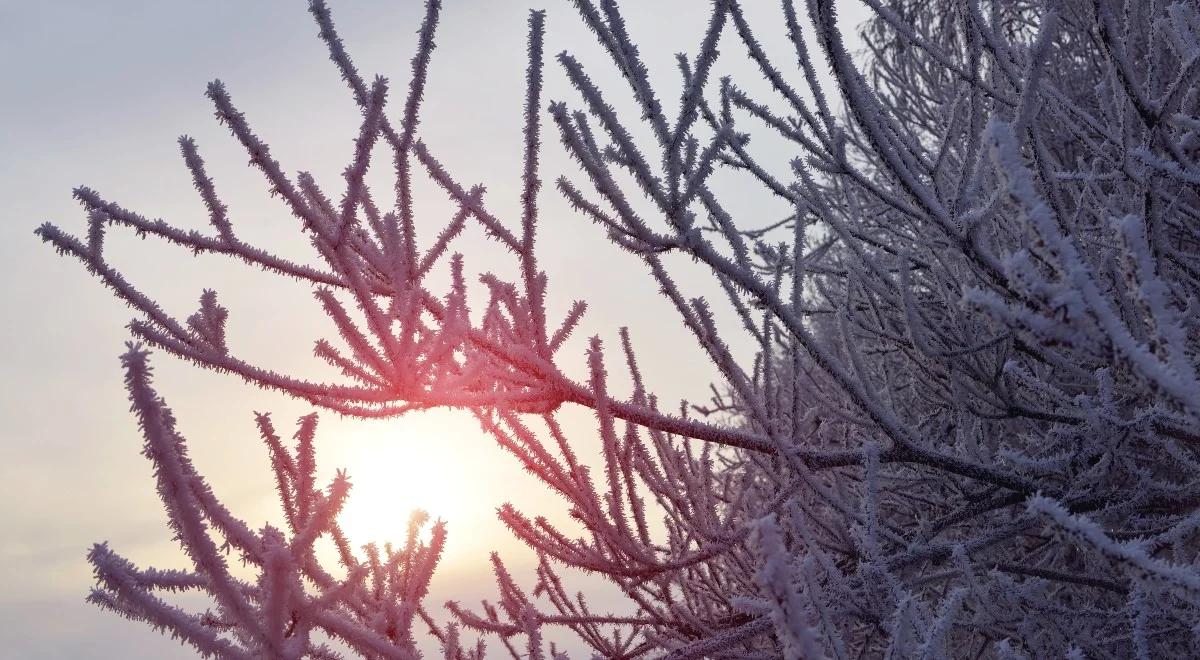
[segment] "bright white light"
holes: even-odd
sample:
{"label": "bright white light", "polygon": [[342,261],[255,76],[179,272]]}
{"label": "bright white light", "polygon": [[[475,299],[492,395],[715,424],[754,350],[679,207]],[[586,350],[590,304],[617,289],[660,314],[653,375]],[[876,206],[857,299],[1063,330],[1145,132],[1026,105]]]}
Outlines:
{"label": "bright white light", "polygon": [[339,439],[321,448],[320,460],[328,469],[345,468],[353,486],[339,522],[353,546],[358,547],[369,542],[401,544],[404,540],[411,511],[421,508],[431,517],[422,538],[428,539],[428,527],[439,518],[448,523],[448,540],[443,564],[469,558],[480,560],[500,539],[482,537],[477,531],[502,532],[495,518],[495,508],[506,499],[504,489],[498,487],[498,462],[513,463],[466,413],[460,411],[434,411],[379,422],[334,420],[320,432],[325,440]]}

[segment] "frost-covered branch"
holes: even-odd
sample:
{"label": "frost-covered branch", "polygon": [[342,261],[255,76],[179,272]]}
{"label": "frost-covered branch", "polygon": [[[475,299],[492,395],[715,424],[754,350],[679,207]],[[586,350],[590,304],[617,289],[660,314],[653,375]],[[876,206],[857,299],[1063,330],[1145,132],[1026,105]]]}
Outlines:
{"label": "frost-covered branch", "polygon": [[[511,654],[548,657],[543,627],[566,627],[603,657],[947,657],[1189,657],[1197,655],[1200,427],[1200,12],[1192,2],[869,0],[857,58],[832,0],[782,0],[778,22],[756,25],[739,0],[713,1],[692,52],[678,57],[676,87],[654,78],[616,0],[571,2],[626,87],[607,86],[570,51],[553,58],[574,98],[543,100],[545,14],[530,13],[519,218],[497,217],[479,187],[458,180],[420,135],[419,120],[441,3],[427,2],[403,109],[390,117],[386,79],[365,77],[354,65],[323,1],[310,4],[323,41],[363,115],[336,200],[307,173],[289,178],[220,82],[208,88],[217,113],[313,244],[311,260],[296,263],[244,241],[191,139],[180,147],[213,227],[201,233],[143,217],[83,187],[75,191],[89,222],[82,239],[45,224],[40,236],[81,263],[138,312],[133,335],[167,352],[348,415],[391,416],[431,407],[466,408],[494,440],[560,499],[579,527],[569,531],[506,504],[499,518],[541,558],[531,595],[494,559],[499,598],[480,612],[452,605],[461,625],[496,636]],[[543,151],[543,107],[548,128],[575,164],[554,186],[579,215],[645,266],[645,283],[716,373],[712,401],[662,405],[653,387],[672,375],[642,373],[633,332],[622,329],[619,351],[591,336],[582,380],[571,379],[563,348],[584,323],[585,301],[575,299],[562,319],[547,316],[552,291],[539,238]],[[313,349],[341,378],[317,383],[260,365],[226,339],[227,310],[206,290],[194,315],[178,318],[124,277],[103,251],[106,233],[120,228],[154,236],[194,252],[222,254],[311,286],[336,335]],[[186,516],[178,531],[206,569],[203,584],[175,574],[130,572],[114,560],[111,600],[141,584],[211,589],[244,649],[281,645],[276,616],[215,564]],[[601,574],[626,597],[629,612],[597,614],[561,586],[564,569]],[[471,287],[463,229],[474,221],[512,261],[512,281],[484,272]],[[582,406],[594,414],[597,457],[581,457],[559,421],[562,406]],[[417,218],[412,205],[417,174],[450,198],[455,210],[446,218]],[[190,642],[224,644],[173,610],[134,599],[128,607],[152,609]],[[390,156],[396,183],[392,209],[366,182],[380,150]],[[310,521],[315,510],[297,504],[288,476],[280,483],[289,520]],[[700,264],[710,280],[681,275],[678,258]],[[766,82],[724,76],[736,61]],[[304,542],[324,527],[305,524],[291,530]],[[438,269],[449,273],[448,291],[429,285]],[[454,626],[440,634],[448,648],[459,648]],[[787,59],[772,56],[770,37],[786,46]],[[251,544],[251,531],[222,530]],[[617,369],[633,386],[618,392]]]}

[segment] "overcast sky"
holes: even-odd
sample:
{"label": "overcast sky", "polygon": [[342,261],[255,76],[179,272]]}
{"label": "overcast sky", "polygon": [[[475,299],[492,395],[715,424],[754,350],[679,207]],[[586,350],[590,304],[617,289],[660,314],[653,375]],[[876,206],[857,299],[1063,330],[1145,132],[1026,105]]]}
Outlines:
{"label": "overcast sky", "polygon": [[[91,543],[104,540],[137,563],[183,568],[182,557],[169,537],[121,384],[118,362],[131,314],[76,262],[56,256],[31,233],[45,220],[80,234],[86,220],[69,193],[84,184],[128,208],[184,226],[204,228],[206,218],[174,144],[180,134],[194,135],[239,231],[248,239],[299,257],[304,254],[296,223],[267,191],[203,98],[205,84],[218,76],[287,172],[308,170],[335,191],[357,130],[359,115],[326,55],[302,0],[0,1],[0,298],[3,305],[0,428],[0,657],[187,658],[177,643],[83,603],[92,581],[84,556]],[[494,519],[494,508],[508,500],[527,512],[562,519],[562,505],[488,440],[465,414],[442,412],[384,422],[346,421],[324,414],[316,445],[323,475],[347,467],[355,486],[346,516],[356,542],[402,532],[409,508],[422,507],[449,520],[450,540],[430,603],[436,612],[445,598],[493,598],[486,552],[499,549],[525,578],[528,558]],[[516,219],[526,10],[526,0],[446,0],[423,113],[422,138],[461,181],[488,185],[488,205],[504,217]],[[659,302],[639,262],[603,243],[603,232],[569,210],[547,185],[542,220],[542,265],[550,273],[550,310],[559,315],[578,297],[592,305],[583,328],[561,354],[567,370],[583,374],[583,342],[593,333],[614,345],[620,325],[630,325],[651,384],[665,401],[704,398],[711,373],[698,352],[679,348],[679,322],[655,310]],[[233,350],[285,371],[312,372],[311,344],[331,331],[304,288],[235,264],[115,235],[106,253],[136,283],[176,313],[189,314],[202,288],[216,288],[231,311],[229,338]],[[158,389],[172,406],[198,466],[232,510],[255,527],[277,518],[265,455],[253,426],[253,411],[272,411],[281,432],[309,408],[276,393],[259,391],[230,376],[207,372],[155,354]],[[392,116],[406,80],[421,3],[410,0],[331,0],[335,20],[363,74],[382,73],[393,80]],[[673,53],[694,52],[706,20],[707,1],[627,2],[628,23],[665,101],[678,97]],[[593,79],[628,108],[626,88],[565,0],[547,2],[547,54],[568,50],[580,56]],[[744,2],[768,50],[790,64],[776,2]],[[476,231],[459,244],[471,273],[505,268],[506,255]],[[753,91],[763,86],[727,30],[718,70]],[[442,195],[420,179],[420,225],[427,239],[447,220]],[[776,221],[786,210],[751,197],[732,204],[746,227]],[[542,179],[576,172],[547,128]],[[545,99],[579,102],[552,61],[548,63]],[[568,412],[569,427],[586,455],[594,437],[585,411]],[[847,3],[842,26],[854,26],[862,15],[856,3]],[[699,295],[707,284],[685,270],[682,283]]]}

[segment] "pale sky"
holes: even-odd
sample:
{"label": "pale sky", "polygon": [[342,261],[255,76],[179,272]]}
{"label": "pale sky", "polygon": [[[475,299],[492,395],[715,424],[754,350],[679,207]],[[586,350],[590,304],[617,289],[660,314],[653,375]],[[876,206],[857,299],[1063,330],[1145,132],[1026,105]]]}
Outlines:
{"label": "pale sky", "polygon": [[[194,136],[242,237],[296,256],[305,255],[296,222],[267,191],[202,95],[207,82],[218,76],[287,172],[308,170],[335,193],[358,127],[358,112],[319,40],[303,0],[0,1],[0,246],[3,361],[0,398],[0,658],[170,658],[190,655],[172,640],[83,603],[92,581],[84,553],[102,539],[140,565],[187,567],[170,537],[124,394],[118,362],[131,314],[77,262],[57,256],[32,233],[47,220],[72,233],[83,233],[86,219],[69,192],[80,184],[145,215],[203,229],[207,220],[174,144],[180,133]],[[494,598],[487,553],[499,549],[527,584],[529,557],[495,520],[494,509],[508,500],[527,512],[562,520],[563,506],[486,437],[465,413],[446,411],[383,422],[344,421],[324,412],[316,446],[323,474],[347,467],[353,483],[346,525],[356,542],[401,536],[409,508],[422,507],[449,520],[449,543],[428,604],[437,613],[443,600]],[[486,184],[490,209],[516,220],[527,0],[446,0],[422,116],[421,137],[461,182]],[[560,316],[577,297],[591,304],[584,324],[560,355],[568,373],[584,373],[583,344],[594,333],[615,347],[618,327],[630,325],[649,383],[664,401],[705,398],[712,372],[696,349],[680,348],[680,323],[666,312],[638,261],[605,244],[603,232],[559,201],[550,183],[562,172],[582,183],[544,119],[542,265],[550,273],[550,313]],[[152,241],[137,241],[115,233],[106,252],[133,282],[185,317],[203,288],[216,288],[230,311],[229,340],[232,350],[283,370],[313,373],[312,342],[332,331],[305,288],[219,258],[199,258]],[[255,528],[278,517],[266,457],[253,425],[253,410],[272,411],[281,433],[309,407],[156,353],[157,388],[172,406],[198,466],[231,509]],[[335,21],[361,71],[392,79],[392,117],[402,98],[422,3],[411,0],[330,0]],[[710,4],[699,0],[627,2],[627,21],[666,103],[679,97],[673,53],[695,53]],[[628,92],[566,0],[547,1],[547,56],[566,49],[579,56],[594,80],[628,111]],[[744,1],[760,40],[793,71],[776,2]],[[759,92],[764,85],[727,29],[716,74],[732,74],[743,88]],[[459,244],[472,274],[506,266],[506,255],[476,231]],[[421,178],[420,225],[427,240],[447,220],[442,194]],[[731,204],[748,227],[766,224],[788,212],[758,196]],[[568,427],[585,457],[595,442],[587,411],[567,413]],[[580,103],[555,64],[548,60],[545,99]],[[712,294],[707,281],[685,265],[681,282],[691,295]],[[842,26],[856,25],[862,9],[852,1],[843,11]],[[794,153],[764,154],[782,163]]]}

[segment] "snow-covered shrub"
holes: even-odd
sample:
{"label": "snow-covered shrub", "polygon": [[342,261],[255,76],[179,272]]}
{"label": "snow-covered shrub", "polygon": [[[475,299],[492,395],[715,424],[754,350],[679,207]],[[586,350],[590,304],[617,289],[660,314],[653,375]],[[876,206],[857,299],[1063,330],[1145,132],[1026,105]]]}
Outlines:
{"label": "snow-covered shrub", "polygon": [[[386,416],[438,405],[463,408],[562,499],[587,533],[574,539],[541,519],[505,506],[502,520],[542,556],[533,597],[525,595],[496,559],[501,604],[480,614],[452,605],[461,624],[500,636],[512,653],[543,658],[541,627],[566,625],[603,657],[1137,657],[1200,656],[1200,573],[1195,568],[1200,507],[1200,12],[1193,2],[862,0],[875,14],[862,30],[870,55],[860,67],[845,47],[832,0],[783,1],[778,22],[752,27],[737,0],[715,0],[696,52],[678,60],[683,92],[668,111],[614,0],[574,0],[575,7],[626,81],[641,116],[625,117],[568,52],[556,59],[579,94],[578,109],[558,100],[547,105],[551,127],[581,172],[556,181],[558,192],[646,264],[648,280],[722,375],[713,404],[670,410],[644,385],[630,333],[622,332],[621,358],[592,339],[584,383],[565,376],[558,350],[584,314],[579,302],[563,320],[546,318],[548,284],[537,257],[543,13],[531,13],[521,219],[506,220],[489,213],[481,188],[463,187],[416,136],[417,119],[440,3],[428,2],[408,94],[397,119],[385,112],[386,81],[365,81],[348,58],[322,1],[313,1],[322,37],[364,115],[341,199],[331,199],[309,175],[288,178],[219,82],[208,89],[218,115],[302,224],[316,252],[313,263],[293,263],[239,239],[190,139],[180,143],[214,227],[206,234],[148,220],[84,188],[77,191],[91,223],[83,240],[48,225],[38,230],[54,247],[79,259],[142,315],[130,325],[135,337],[167,352],[350,415]],[[318,342],[315,353],[345,374],[343,382],[310,382],[266,369],[224,342],[224,311],[210,292],[186,322],[172,317],[123,278],[101,251],[106,230],[125,227],[201,252],[221,253],[313,285],[342,342]],[[464,261],[450,250],[467,222],[479,222],[517,263],[516,281],[481,275],[487,298],[468,305]],[[629,615],[597,615],[566,592],[557,572],[565,567],[603,574],[629,598]],[[411,202],[414,170],[424,171],[459,207],[430,239],[419,239]],[[563,404],[595,411],[604,473],[583,468],[556,418]],[[723,325],[710,302],[682,290],[670,254],[690,256],[713,276],[738,322]],[[713,181],[728,176],[739,193],[783,201],[793,212],[780,223],[738,217]],[[363,176],[376,150],[392,154],[398,203],[380,210]],[[742,51],[773,90],[763,98],[718,73],[722,56]],[[786,62],[769,57],[752,31],[784,31],[794,51]],[[796,155],[787,169],[767,164],[755,147],[775,140]],[[434,264],[448,260],[454,277],[450,292],[430,291],[424,282]],[[616,361],[630,374],[632,392],[612,393],[607,374]],[[754,360],[739,360],[731,345],[744,332],[760,346]]]}

